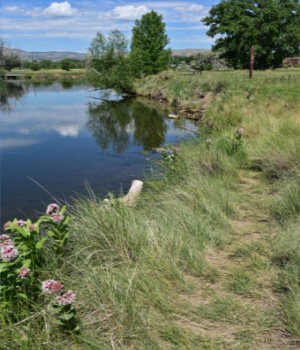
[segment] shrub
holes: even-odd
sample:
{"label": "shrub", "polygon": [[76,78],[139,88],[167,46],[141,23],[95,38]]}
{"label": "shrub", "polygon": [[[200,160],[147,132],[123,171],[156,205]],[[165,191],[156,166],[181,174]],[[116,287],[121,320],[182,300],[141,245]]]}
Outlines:
{"label": "shrub", "polygon": [[32,64],[31,62],[30,68],[31,70],[36,71],[40,70],[40,66],[39,63],[35,62],[33,62]]}

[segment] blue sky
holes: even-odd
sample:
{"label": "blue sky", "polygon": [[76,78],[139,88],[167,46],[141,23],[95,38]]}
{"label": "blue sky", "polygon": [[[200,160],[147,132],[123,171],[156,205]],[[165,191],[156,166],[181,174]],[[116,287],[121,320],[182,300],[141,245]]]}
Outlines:
{"label": "blue sky", "polygon": [[172,49],[197,48],[210,48],[214,40],[205,35],[207,28],[201,22],[201,18],[207,14],[212,5],[217,4],[220,0],[184,1],[130,1],[126,0],[120,1],[80,0],[56,1],[24,0],[1,0],[1,18],[0,25],[1,35],[10,43],[10,47],[30,51],[62,51],[85,52],[97,31],[107,34],[114,29],[119,29],[130,39],[134,20],[140,18],[145,13],[154,10],[163,16]]}

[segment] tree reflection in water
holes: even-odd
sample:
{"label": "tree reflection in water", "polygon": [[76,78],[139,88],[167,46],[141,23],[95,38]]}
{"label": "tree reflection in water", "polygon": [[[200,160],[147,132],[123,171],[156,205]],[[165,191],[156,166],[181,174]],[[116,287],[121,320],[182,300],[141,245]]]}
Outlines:
{"label": "tree reflection in water", "polygon": [[2,82],[0,84],[0,109],[3,111],[8,111],[15,107],[16,101],[20,100],[24,95],[26,92],[23,85],[21,84],[9,82],[8,83]]}
{"label": "tree reflection in water", "polygon": [[120,153],[124,152],[129,147],[131,143],[142,146],[145,151],[149,151],[161,145],[165,140],[165,135],[167,131],[167,126],[166,121],[163,116],[157,109],[149,107],[139,100],[130,99],[119,101],[104,101],[100,104],[96,103],[88,103],[88,115],[87,128],[89,129],[102,150],[107,150],[111,145],[115,152]]}

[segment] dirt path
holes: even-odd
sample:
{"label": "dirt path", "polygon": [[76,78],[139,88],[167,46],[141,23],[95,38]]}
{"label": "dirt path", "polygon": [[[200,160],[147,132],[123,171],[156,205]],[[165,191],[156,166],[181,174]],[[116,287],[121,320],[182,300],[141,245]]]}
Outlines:
{"label": "dirt path", "polygon": [[260,178],[260,174],[255,172],[240,173],[240,188],[241,200],[238,205],[239,215],[235,219],[231,220],[232,230],[229,234],[227,242],[220,250],[208,250],[205,257],[209,264],[207,277],[205,280],[194,277],[186,277],[195,285],[194,292],[189,295],[182,295],[181,299],[186,304],[186,312],[184,316],[178,316],[178,323],[192,333],[206,338],[208,342],[205,347],[199,344],[199,349],[287,349],[300,349],[300,344],[285,329],[280,308],[280,296],[274,290],[274,284],[277,274],[277,268],[271,261],[271,241],[274,230],[266,209],[266,203],[270,194]]}

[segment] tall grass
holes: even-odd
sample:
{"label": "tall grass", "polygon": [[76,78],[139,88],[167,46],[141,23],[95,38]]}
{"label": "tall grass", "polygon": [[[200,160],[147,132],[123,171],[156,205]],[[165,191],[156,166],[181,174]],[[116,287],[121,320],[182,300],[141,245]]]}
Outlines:
{"label": "tall grass", "polygon": [[[0,335],[6,347],[12,349],[220,349],[219,343],[206,335],[197,335],[179,326],[175,315],[188,313],[178,295],[191,292],[195,287],[188,277],[193,276],[204,282],[216,279],[215,271],[205,260],[206,249],[223,246],[232,237],[230,219],[236,215],[236,204],[240,199],[238,176],[241,169],[256,169],[264,174],[265,181],[272,187],[272,199],[269,205],[271,217],[275,217],[279,223],[277,234],[272,239],[273,248],[272,261],[278,268],[278,275],[274,282],[273,289],[285,296],[282,302],[287,330],[299,337],[300,316],[299,311],[300,280],[299,229],[299,142],[300,78],[298,72],[257,72],[250,82],[246,72],[206,72],[201,76],[191,76],[169,71],[152,77],[144,78],[136,84],[137,91],[142,94],[162,92],[167,99],[180,99],[187,106],[201,106],[203,92],[210,103],[206,111],[206,118],[215,121],[214,129],[201,128],[202,137],[190,139],[180,145],[180,152],[174,167],[170,168],[162,162],[153,171],[152,181],[147,181],[146,190],[133,207],[122,206],[116,199],[106,204],[91,192],[89,197],[77,199],[71,210],[76,219],[72,223],[72,232],[69,249],[62,268],[49,265],[49,272],[77,293],[76,309],[81,331],[72,336],[60,333],[45,305],[38,305],[35,311],[20,310],[19,324],[1,323]],[[230,306],[252,313],[241,305],[219,300],[197,310],[199,316],[222,321],[222,312],[231,315]],[[237,271],[230,280],[229,287],[239,295],[252,295],[251,282]],[[244,128],[243,141],[238,147],[232,147],[236,132],[240,127]],[[211,139],[211,143],[206,142],[207,137]]]}

